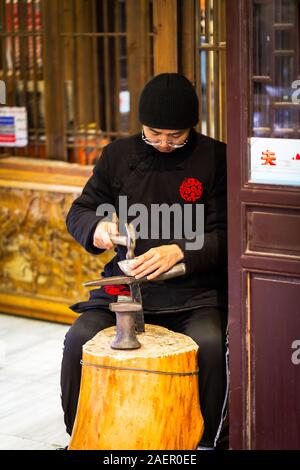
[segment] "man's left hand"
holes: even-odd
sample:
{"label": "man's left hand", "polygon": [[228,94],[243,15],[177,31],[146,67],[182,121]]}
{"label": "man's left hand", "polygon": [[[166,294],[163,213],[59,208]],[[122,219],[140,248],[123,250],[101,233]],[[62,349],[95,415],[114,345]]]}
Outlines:
{"label": "man's left hand", "polygon": [[142,255],[135,258],[136,263],[133,266],[132,275],[137,279],[147,276],[147,279],[150,280],[157,278],[156,277],[172,268],[176,263],[180,261],[184,258],[184,254],[179,246],[175,244],[169,245],[163,245],[158,247],[152,248]]}

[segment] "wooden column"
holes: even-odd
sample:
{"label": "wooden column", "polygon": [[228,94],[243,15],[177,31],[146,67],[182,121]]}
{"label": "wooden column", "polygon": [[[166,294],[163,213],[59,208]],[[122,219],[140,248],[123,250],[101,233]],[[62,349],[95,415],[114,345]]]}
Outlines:
{"label": "wooden column", "polygon": [[47,157],[53,159],[66,160],[66,154],[64,142],[64,95],[62,75],[62,67],[60,57],[60,18],[59,14],[60,10],[60,0],[45,0],[43,3],[43,16],[44,34],[43,40],[44,54],[44,71],[45,93],[45,123],[47,139],[46,142],[46,149]]}
{"label": "wooden column", "polygon": [[178,21],[179,19],[180,30],[178,40],[179,68],[179,72],[183,74],[195,85],[195,70],[196,48],[196,19],[195,4],[194,0],[182,0],[179,2]]}
{"label": "wooden column", "polygon": [[[90,86],[93,82],[93,60],[96,60],[96,54],[93,55],[92,42],[92,38],[86,35],[80,35],[73,41],[77,41],[75,46],[76,54],[76,62],[75,67],[77,78],[77,86],[75,90],[77,97],[78,115],[77,117],[79,126],[84,126],[86,127],[93,122],[95,118],[94,109],[95,90]],[[93,32],[93,22],[92,7],[91,3],[84,0],[76,0],[75,4],[76,22],[76,32],[85,34]]]}
{"label": "wooden column", "polygon": [[154,34],[154,75],[165,72],[178,72],[178,59],[177,54],[178,50],[177,27],[177,0],[153,0],[153,12]]}
{"label": "wooden column", "polygon": [[150,72],[149,69],[149,62],[148,58],[149,54],[148,15],[148,4],[147,0],[141,0],[137,2],[134,0],[127,0],[126,5],[127,9],[126,13],[127,17],[127,49],[128,71],[128,79],[130,95],[130,132],[133,133],[139,130],[140,126],[138,120],[138,106],[140,91],[148,80]]}

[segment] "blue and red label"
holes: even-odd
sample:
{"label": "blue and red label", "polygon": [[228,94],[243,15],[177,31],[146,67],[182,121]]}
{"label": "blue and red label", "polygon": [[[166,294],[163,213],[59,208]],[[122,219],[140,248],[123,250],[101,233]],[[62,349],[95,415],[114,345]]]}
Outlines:
{"label": "blue and red label", "polygon": [[0,142],[6,142],[11,143],[16,142],[15,116],[0,116]]}

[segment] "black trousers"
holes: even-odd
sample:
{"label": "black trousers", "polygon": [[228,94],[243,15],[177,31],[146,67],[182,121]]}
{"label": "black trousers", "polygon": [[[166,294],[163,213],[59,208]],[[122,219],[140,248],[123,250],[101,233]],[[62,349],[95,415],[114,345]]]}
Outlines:
{"label": "black trousers", "polygon": [[[227,365],[226,330],[227,319],[225,311],[212,307],[203,307],[187,312],[149,315],[145,313],[145,323],[159,325],[174,331],[188,335],[199,345],[198,359],[199,371],[199,391],[201,411],[204,419],[205,431],[200,443],[202,446],[217,447],[226,412],[228,383]],[[115,325],[115,314],[107,310],[94,309],[85,312],[77,318],[65,336],[61,373],[61,396],[67,433],[71,434],[75,418],[80,387],[82,346],[102,329]]]}

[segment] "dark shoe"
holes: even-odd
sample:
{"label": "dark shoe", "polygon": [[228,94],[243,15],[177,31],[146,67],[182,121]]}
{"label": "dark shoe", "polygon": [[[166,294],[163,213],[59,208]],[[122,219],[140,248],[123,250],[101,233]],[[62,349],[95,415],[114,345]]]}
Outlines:
{"label": "dark shoe", "polygon": [[57,450],[68,450],[68,446],[64,446],[66,447],[61,447],[54,449]]}

